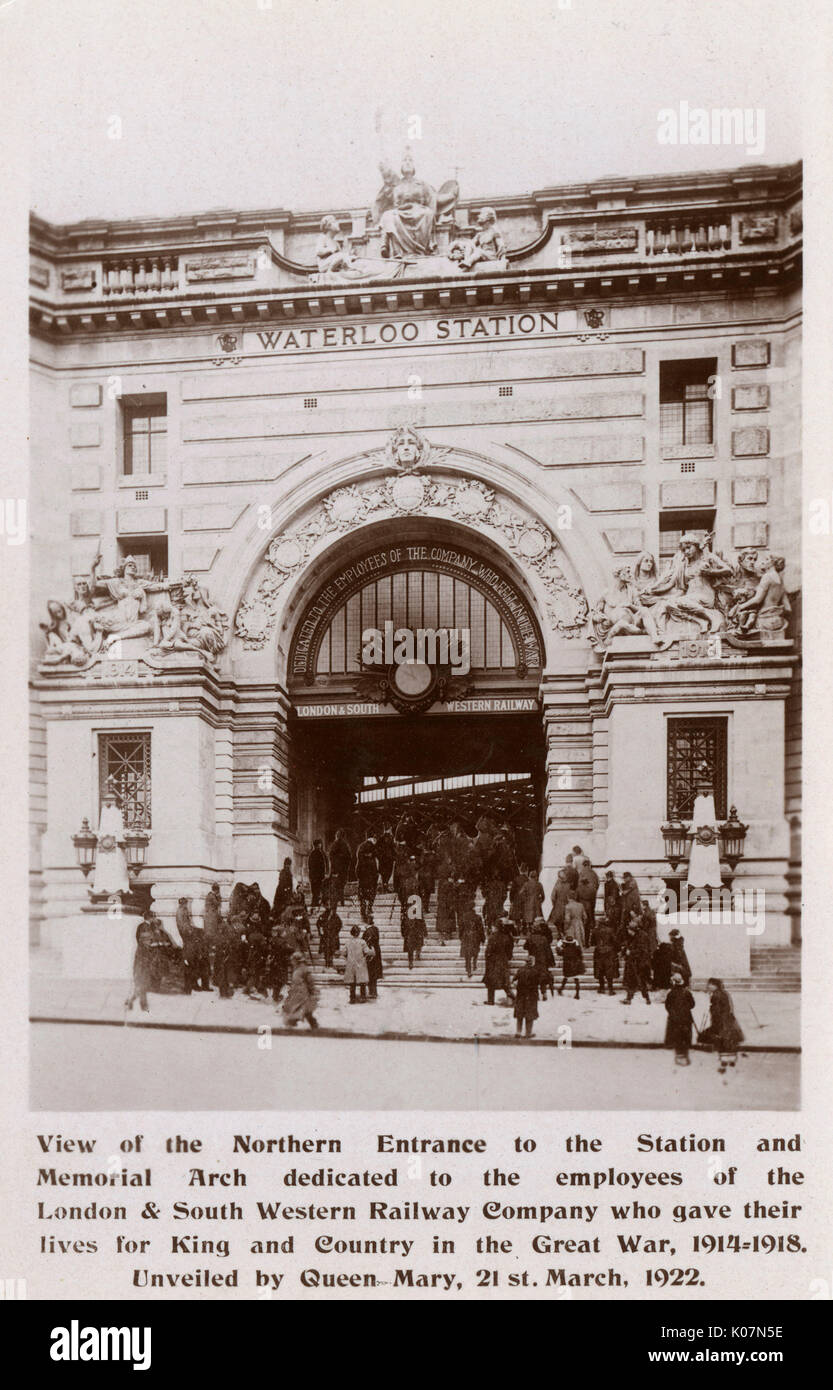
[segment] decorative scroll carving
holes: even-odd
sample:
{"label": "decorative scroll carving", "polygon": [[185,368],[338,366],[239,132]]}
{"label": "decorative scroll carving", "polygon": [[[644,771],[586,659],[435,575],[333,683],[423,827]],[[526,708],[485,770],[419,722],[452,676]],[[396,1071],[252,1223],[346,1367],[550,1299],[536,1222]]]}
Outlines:
{"label": "decorative scroll carving", "polygon": [[178,581],[139,575],[136,559],[128,556],[110,577],[99,575],[100,553],[93,563],[90,576],[76,581],[74,598],[68,603],[51,599],[47,605],[49,621],[40,624],[47,647],[40,666],[42,673],[63,673],[71,669],[87,669],[99,660],[114,656],[129,641],[131,654],[161,657],[180,652],[198,653],[213,665],[227,644],[228,620],[192,575]]}
{"label": "decorative scroll carving", "polygon": [[556,538],[543,524],[515,510],[478,479],[425,476],[413,469],[442,461],[449,450],[434,448],[409,426],[396,431],[386,447],[369,457],[398,472],[380,479],[341,488],[324,498],[313,514],[272,541],[265,556],[268,567],[252,597],[243,600],[236,615],[235,632],[247,649],[261,649],[272,634],[283,585],[290,576],[298,573],[323,535],[341,534],[368,520],[412,516],[429,511],[496,533],[522,567],[536,572],[549,598],[548,612],[551,625],[569,639],[580,636],[587,622],[588,606],[583,591],[569,580],[559,562],[560,552]]}

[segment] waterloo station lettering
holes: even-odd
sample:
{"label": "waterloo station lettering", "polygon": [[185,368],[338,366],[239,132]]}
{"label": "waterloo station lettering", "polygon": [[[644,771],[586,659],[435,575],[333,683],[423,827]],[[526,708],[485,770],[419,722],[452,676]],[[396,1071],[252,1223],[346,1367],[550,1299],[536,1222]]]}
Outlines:
{"label": "waterloo station lettering", "polygon": [[547,336],[558,331],[558,317],[556,313],[528,312],[418,320],[390,320],[380,323],[341,324],[266,330],[246,333],[246,351],[272,353],[299,352],[360,347],[430,345],[443,342],[479,340],[490,338],[531,337]]}

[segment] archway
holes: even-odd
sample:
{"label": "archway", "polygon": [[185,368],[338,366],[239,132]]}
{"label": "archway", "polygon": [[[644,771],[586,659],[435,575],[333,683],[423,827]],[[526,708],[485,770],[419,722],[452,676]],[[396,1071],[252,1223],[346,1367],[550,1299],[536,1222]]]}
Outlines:
{"label": "archway", "polygon": [[308,577],[293,606],[286,632],[291,824],[299,846],[307,849],[317,837],[328,843],[339,826],[346,826],[354,839],[409,815],[425,828],[434,820],[456,818],[473,827],[481,813],[511,825],[525,862],[538,862],[544,827],[545,749],[539,694],[545,647],[535,600],[524,574],[492,540],[452,521],[423,516],[381,521],[336,541]]}

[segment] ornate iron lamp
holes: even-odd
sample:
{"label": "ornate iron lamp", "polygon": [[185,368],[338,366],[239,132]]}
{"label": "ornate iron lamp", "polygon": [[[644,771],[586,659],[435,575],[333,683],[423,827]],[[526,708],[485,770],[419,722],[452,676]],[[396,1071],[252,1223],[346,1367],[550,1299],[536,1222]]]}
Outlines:
{"label": "ornate iron lamp", "polygon": [[136,876],[145,865],[147,850],[150,839],[149,835],[145,830],[131,829],[124,832],[124,850],[128,873],[131,878]]}
{"label": "ornate iron lamp", "polygon": [[745,838],[749,827],[738,820],[737,809],[733,804],[730,808],[728,819],[717,827],[719,835],[722,856],[729,864],[733,872],[743,855]]}
{"label": "ornate iron lamp", "polygon": [[664,841],[666,857],[671,865],[672,871],[676,872],[679,864],[688,857],[690,843],[689,826],[681,821],[675,809],[672,809],[669,821],[660,828]]}
{"label": "ornate iron lamp", "polygon": [[96,833],[92,831],[87,818],[83,818],[80,832],[72,836],[72,840],[75,847],[78,864],[86,878],[95,865],[98,838]]}

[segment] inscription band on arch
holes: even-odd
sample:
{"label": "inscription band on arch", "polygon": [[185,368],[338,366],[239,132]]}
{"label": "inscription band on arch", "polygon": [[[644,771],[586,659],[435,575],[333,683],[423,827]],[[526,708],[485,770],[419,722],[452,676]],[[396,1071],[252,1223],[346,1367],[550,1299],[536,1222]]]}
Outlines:
{"label": "inscription band on arch", "polygon": [[[312,684],[319,670],[319,655],[334,618],[351,600],[390,576],[443,575],[462,583],[484,599],[484,626],[490,606],[504,627],[512,648],[511,666],[520,679],[541,666],[542,646],[538,626],[528,603],[512,582],[489,562],[458,547],[426,543],[376,548],[351,561],[325,583],[307,608],[293,639],[290,655],[290,671],[293,679]],[[471,626],[471,621],[457,621],[455,608],[447,622],[439,611],[426,615],[421,599],[415,612],[386,614],[399,626]],[[355,636],[357,654],[362,626],[378,626],[375,598],[373,612],[364,624],[360,618]],[[485,659],[480,665],[507,668],[505,659]],[[350,664],[351,651],[344,669],[353,670],[359,667]],[[424,597],[424,578],[419,592]]]}

